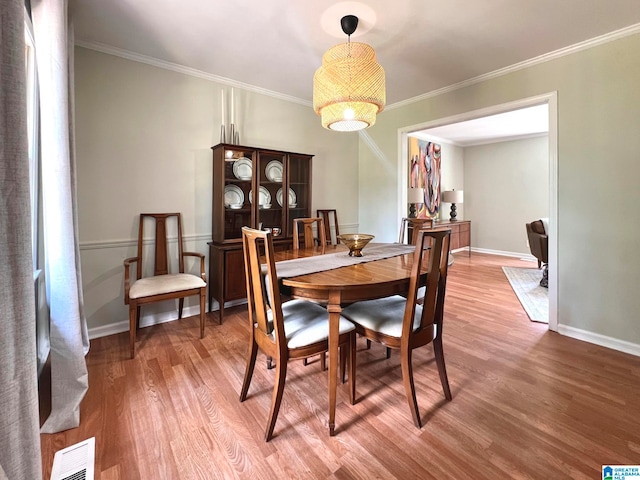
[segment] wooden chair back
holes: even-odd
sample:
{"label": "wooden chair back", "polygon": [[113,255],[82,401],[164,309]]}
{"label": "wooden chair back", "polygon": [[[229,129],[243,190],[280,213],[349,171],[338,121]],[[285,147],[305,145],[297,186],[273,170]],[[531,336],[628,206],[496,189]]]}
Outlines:
{"label": "wooden chair back", "polygon": [[[177,224],[178,271],[184,273],[183,245],[182,238],[182,219],[180,213],[160,213],[156,214],[146,213],[141,213],[139,221],[137,255],[139,260],[136,266],[136,279],[140,279],[143,275],[144,260],[143,251],[144,253],[145,225],[149,226],[153,225],[154,231],[154,251],[153,276],[164,275],[170,273],[169,268],[170,263],[168,241],[168,224],[173,217]],[[154,222],[145,221],[150,219]]]}
{"label": "wooden chair back", "polygon": [[[249,324],[258,326],[256,342],[261,345],[272,340],[265,338],[275,332],[276,345],[281,346],[286,351],[286,342],[283,323],[282,308],[274,258],[274,252],[272,236],[270,232],[253,229],[246,227],[242,227],[243,250],[247,293]],[[261,265],[261,257],[264,258],[265,263]]]}
{"label": "wooden chair back", "polygon": [[300,236],[299,227],[301,224],[303,229],[302,236],[304,244],[303,248],[310,248],[316,245],[316,238],[313,229],[314,225],[316,226],[318,235],[317,239],[320,246],[326,245],[326,238],[325,227],[323,219],[318,217],[319,218],[297,218],[293,220],[293,249],[297,250],[301,248],[300,243]]}
{"label": "wooden chair back", "polygon": [[[410,284],[403,321],[402,332],[402,338],[407,339],[414,347],[430,343],[436,335],[441,336],[441,329],[445,296],[451,230],[446,228],[431,230],[419,230],[413,260]],[[419,280],[422,270],[427,267],[426,292],[422,305],[421,327],[416,331],[412,330],[416,306],[420,300],[418,292],[420,284]]]}
{"label": "wooden chair back", "polygon": [[336,245],[339,243],[338,236],[340,235],[339,230],[339,225],[337,217],[337,213],[335,209],[317,209],[317,216],[323,219],[326,237],[326,245]]}
{"label": "wooden chair back", "polygon": [[429,218],[402,218],[399,236],[399,243],[405,243],[405,232],[411,231],[411,236],[407,235],[407,239],[410,245],[416,245],[419,229],[433,228],[434,224],[433,219]]}

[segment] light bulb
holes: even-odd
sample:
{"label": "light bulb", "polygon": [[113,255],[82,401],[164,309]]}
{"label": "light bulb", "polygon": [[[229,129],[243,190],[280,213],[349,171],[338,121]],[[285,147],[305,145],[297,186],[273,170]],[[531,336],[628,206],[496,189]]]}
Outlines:
{"label": "light bulb", "polygon": [[344,110],[343,118],[346,120],[350,120],[354,119],[355,115],[355,113],[353,109],[352,108],[348,108]]}

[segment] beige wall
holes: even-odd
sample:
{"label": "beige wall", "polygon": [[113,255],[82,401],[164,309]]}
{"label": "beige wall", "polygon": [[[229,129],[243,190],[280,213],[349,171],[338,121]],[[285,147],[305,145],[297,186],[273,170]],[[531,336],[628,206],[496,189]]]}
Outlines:
{"label": "beige wall", "polygon": [[[85,305],[89,328],[93,335],[101,335],[129,328],[125,322],[128,317],[123,301],[123,259],[134,255],[137,230],[137,215],[142,212],[182,211],[188,249],[208,254],[206,242],[211,239],[211,191],[212,181],[211,146],[218,143],[220,128],[220,85],[210,81],[78,47],[76,51],[76,134],[78,173],[79,228]],[[236,88],[238,125],[242,144],[313,154],[313,208],[338,208],[341,226],[347,231],[358,229],[358,138],[356,134],[336,134],[322,128],[318,118],[310,107]],[[173,302],[142,309],[156,320],[177,318]],[[194,297],[188,305],[197,305]]]}
{"label": "beige wall", "polygon": [[[599,335],[636,345],[640,344],[640,297],[634,290],[640,282],[640,268],[636,247],[640,231],[640,191],[636,181],[640,175],[638,123],[640,115],[640,35],[636,34],[463,88],[437,95],[415,103],[383,112],[367,134],[381,153],[375,157],[365,148],[360,153],[360,181],[369,195],[360,194],[360,220],[372,219],[375,211],[393,218],[399,206],[390,204],[397,197],[398,181],[397,174],[382,175],[378,172],[397,171],[398,132],[401,128],[556,91],[558,99],[558,320],[560,325],[585,332],[594,337]],[[383,232],[385,228],[382,220],[371,229],[371,233]],[[385,192],[384,199],[370,193]]]}
{"label": "beige wall", "polygon": [[525,224],[539,218],[549,217],[549,147],[547,135],[540,137],[468,147],[464,148],[464,203],[467,219],[472,220],[472,246],[477,248],[512,253],[530,254],[526,235]]}
{"label": "beige wall", "polygon": [[[400,201],[398,170],[399,129],[556,91],[558,98],[558,318],[560,326],[640,345],[640,298],[634,289],[640,282],[636,245],[640,227],[638,176],[640,141],[636,131],[640,111],[640,35],[634,35],[381,113],[375,126],[358,135],[324,131],[309,107],[237,89],[240,103],[239,124],[243,143],[315,154],[314,167],[314,208],[339,206],[341,223],[354,230],[360,225],[381,240],[395,240]],[[76,48],[76,91],[79,217],[85,303],[90,328],[97,333],[108,333],[127,318],[122,299],[122,259],[134,252],[135,216],[143,210],[179,210],[185,213],[185,232],[189,238],[188,248],[205,252],[210,233],[211,145],[217,143],[219,132],[219,84],[84,49]]]}

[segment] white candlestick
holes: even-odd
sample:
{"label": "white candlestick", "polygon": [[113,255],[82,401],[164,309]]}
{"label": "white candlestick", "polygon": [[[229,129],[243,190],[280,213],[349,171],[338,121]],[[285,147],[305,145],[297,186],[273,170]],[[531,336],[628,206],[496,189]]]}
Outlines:
{"label": "white candlestick", "polygon": [[231,91],[231,124],[234,124],[234,88],[232,88]]}
{"label": "white candlestick", "polygon": [[221,92],[221,124],[224,125],[225,125],[225,100],[224,89],[222,89]]}

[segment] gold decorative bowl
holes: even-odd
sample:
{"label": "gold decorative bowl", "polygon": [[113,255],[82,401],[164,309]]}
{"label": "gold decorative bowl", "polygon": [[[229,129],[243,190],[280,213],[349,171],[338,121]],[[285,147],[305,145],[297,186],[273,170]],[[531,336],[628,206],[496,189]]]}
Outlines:
{"label": "gold decorative bowl", "polygon": [[364,234],[343,234],[338,236],[338,239],[349,248],[349,256],[361,257],[362,255],[361,250],[374,238],[374,235]]}

